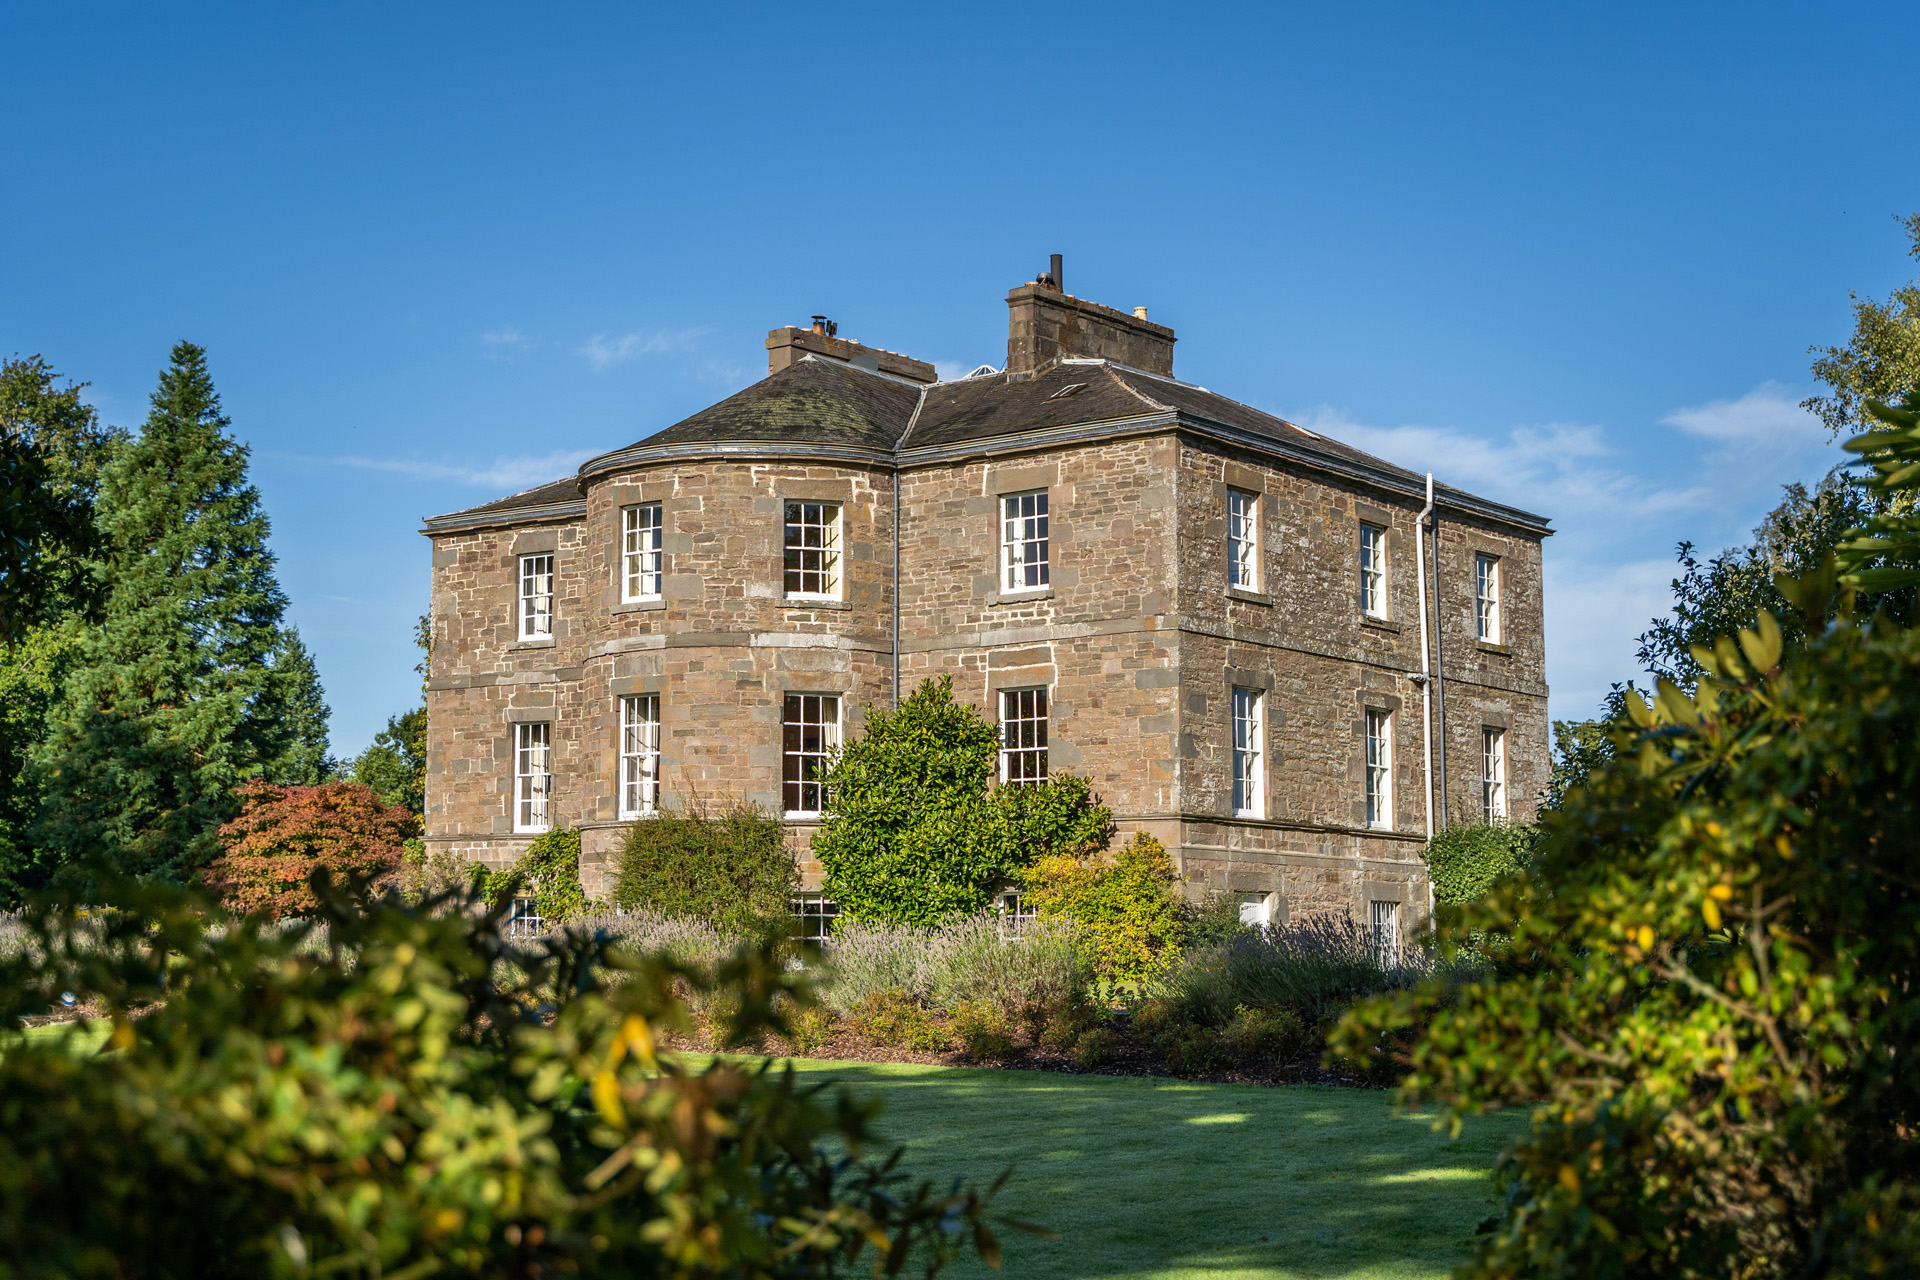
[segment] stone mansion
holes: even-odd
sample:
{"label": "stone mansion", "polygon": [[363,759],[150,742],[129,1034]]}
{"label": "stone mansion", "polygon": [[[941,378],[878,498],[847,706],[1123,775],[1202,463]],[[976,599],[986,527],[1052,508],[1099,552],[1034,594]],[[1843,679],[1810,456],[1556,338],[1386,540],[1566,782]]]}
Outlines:
{"label": "stone mansion", "polygon": [[1332,908],[1396,933],[1427,914],[1422,847],[1431,825],[1530,815],[1550,768],[1541,598],[1545,518],[1456,490],[1173,376],[1173,330],[1063,292],[1057,257],[1051,272],[1010,292],[1007,364],[942,382],[928,363],[839,338],[825,319],[769,333],[769,375],[737,394],[544,486],[425,522],[433,569],[426,838],[436,850],[503,866],[552,826],[579,828],[588,891],[605,886],[624,825],[664,807],[746,800],[787,816],[806,883],[819,884],[806,847],[827,803],[815,771],[866,715],[936,674],[1003,728],[1002,785],[1065,771],[1086,775],[1123,832],[1150,831],[1173,853],[1192,893],[1229,891],[1250,920]]}

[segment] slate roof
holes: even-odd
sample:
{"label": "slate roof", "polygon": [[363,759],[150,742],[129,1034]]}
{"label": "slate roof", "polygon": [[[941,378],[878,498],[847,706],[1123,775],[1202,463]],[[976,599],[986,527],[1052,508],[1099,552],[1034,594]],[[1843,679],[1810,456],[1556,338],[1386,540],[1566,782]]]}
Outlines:
{"label": "slate roof", "polygon": [[903,432],[919,400],[920,386],[825,359],[804,358],[726,399],[636,443],[633,447],[727,441],[778,441],[853,445],[891,451]]}
{"label": "slate roof", "polygon": [[[883,453],[944,449],[1007,436],[1154,417],[1211,423],[1272,441],[1286,455],[1320,458],[1340,469],[1414,493],[1425,487],[1423,476],[1199,386],[1102,360],[1064,359],[1025,379],[996,374],[923,386],[810,355],[714,405],[585,467],[622,462],[619,455],[659,447],[736,443],[782,443],[851,446]],[[582,500],[579,480],[567,478],[474,508],[428,520],[428,530],[488,522],[489,515]],[[1546,519],[1439,485],[1448,498],[1546,530]]]}

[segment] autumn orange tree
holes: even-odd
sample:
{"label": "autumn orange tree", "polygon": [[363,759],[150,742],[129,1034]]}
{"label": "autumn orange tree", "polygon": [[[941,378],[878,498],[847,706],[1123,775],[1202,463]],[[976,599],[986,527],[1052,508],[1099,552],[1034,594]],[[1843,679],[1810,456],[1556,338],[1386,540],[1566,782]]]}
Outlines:
{"label": "autumn orange tree", "polygon": [[278,786],[255,780],[237,790],[243,806],[240,816],[218,828],[222,853],[202,871],[201,880],[232,909],[281,916],[312,914],[319,905],[308,883],[315,869],[328,869],[337,880],[363,876],[379,886],[389,883],[399,868],[405,841],[420,834],[421,818],[409,809],[383,802],[367,785],[338,782],[312,786]]}

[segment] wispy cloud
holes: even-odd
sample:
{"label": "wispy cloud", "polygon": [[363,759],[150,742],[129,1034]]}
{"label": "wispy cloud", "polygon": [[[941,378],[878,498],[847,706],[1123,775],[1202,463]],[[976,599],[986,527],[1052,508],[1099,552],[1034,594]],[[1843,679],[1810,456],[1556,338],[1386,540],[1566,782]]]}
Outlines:
{"label": "wispy cloud", "polygon": [[634,331],[621,335],[594,334],[579,350],[597,372],[646,356],[686,350],[700,338],[712,331],[711,325],[681,330]]}
{"label": "wispy cloud", "polygon": [[1602,427],[1578,423],[1548,423],[1479,432],[1420,424],[1377,427],[1325,405],[1292,418],[1303,426],[1475,493],[1550,516],[1559,532],[1549,545],[1546,558],[1549,664],[1555,715],[1589,715],[1611,683],[1634,675],[1634,643],[1652,619],[1669,611],[1675,566],[1670,549],[1682,538],[1710,547],[1738,538],[1777,502],[1780,484],[1806,478],[1831,450],[1820,423],[1804,412],[1788,388],[1768,381],[1742,395],[1674,409],[1647,425],[1660,447],[1625,449]]}
{"label": "wispy cloud", "polygon": [[1735,399],[1715,400],[1703,405],[1679,409],[1661,420],[1694,437],[1746,450],[1752,447],[1795,450],[1825,446],[1825,426],[1778,382],[1768,381]]}
{"label": "wispy cloud", "polygon": [[511,360],[538,346],[543,345],[543,340],[527,334],[513,326],[504,326],[481,333],[480,340],[489,359]]}
{"label": "wispy cloud", "polygon": [[561,478],[575,471],[593,452],[585,450],[570,450],[535,456],[499,456],[484,464],[427,460],[354,456],[302,459],[306,461],[364,470],[400,474],[508,492],[526,489]]}
{"label": "wispy cloud", "polygon": [[1562,521],[1591,513],[1613,520],[1623,515],[1642,517],[1684,510],[1699,504],[1707,496],[1704,488],[1651,485],[1621,465],[1601,428],[1576,422],[1514,427],[1502,433],[1474,433],[1453,428],[1416,425],[1381,427],[1360,423],[1329,407],[1322,406],[1292,419],[1309,429],[1418,471],[1432,470],[1440,481],[1527,509],[1546,509]]}

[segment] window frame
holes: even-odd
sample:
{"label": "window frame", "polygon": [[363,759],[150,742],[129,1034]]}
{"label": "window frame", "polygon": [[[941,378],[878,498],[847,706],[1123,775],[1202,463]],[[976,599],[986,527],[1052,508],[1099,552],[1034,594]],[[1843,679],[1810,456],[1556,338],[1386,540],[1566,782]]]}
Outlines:
{"label": "window frame", "polygon": [[[817,500],[785,497],[782,501],[782,554],[781,581],[783,600],[839,602],[844,599],[846,504],[839,500]],[[808,574],[817,574],[824,581],[828,589],[817,591],[803,589]],[[805,531],[810,528],[821,529],[820,546],[806,546]],[[805,559],[809,552],[820,556],[819,567],[806,568]],[[806,518],[809,507],[822,512],[821,519],[810,521]],[[794,530],[800,531],[801,541],[796,544],[792,540]],[[800,590],[789,586],[797,574]],[[830,509],[833,513],[830,522],[823,514]],[[799,520],[792,518],[798,508]]]}
{"label": "window frame", "polygon": [[1479,641],[1496,645],[1505,642],[1501,602],[1502,556],[1477,551],[1475,567],[1475,612],[1476,636]]}
{"label": "window frame", "polygon": [[[512,794],[512,824],[515,834],[543,834],[553,830],[553,758],[551,721],[521,721],[513,725],[513,748],[514,786]],[[545,768],[537,770],[533,767],[536,763]]]}
{"label": "window frame", "polygon": [[1242,927],[1263,928],[1273,924],[1274,892],[1250,891],[1240,891],[1236,896],[1237,919]]}
{"label": "window frame", "polygon": [[[1000,718],[999,780],[1002,785],[1029,786],[1045,785],[1050,776],[1050,727],[1051,701],[1048,686],[1042,685],[997,689]],[[1019,714],[1009,715],[1010,708]],[[1016,776],[1015,761],[1019,764]]]}
{"label": "window frame", "polygon": [[1369,905],[1369,931],[1375,954],[1383,966],[1391,967],[1398,963],[1401,949],[1400,938],[1400,901],[1388,899],[1371,899]]}
{"label": "window frame", "polygon": [[1504,820],[1508,815],[1506,730],[1497,726],[1483,726],[1483,805],[1485,817],[1488,822]]}
{"label": "window frame", "polygon": [[1231,805],[1235,817],[1265,818],[1264,740],[1265,736],[1264,691],[1256,688],[1233,686],[1230,696],[1230,759]]}
{"label": "window frame", "polygon": [[[829,810],[830,796],[818,772],[842,743],[843,696],[836,693],[811,693],[789,690],[783,696],[781,755],[782,763],[782,814],[788,819],[808,819],[821,817]],[[805,765],[801,764],[801,776],[789,777],[788,761],[819,761],[814,778],[804,777]],[[819,729],[819,747],[813,750],[806,749],[806,730],[810,725]],[[809,798],[809,788],[820,807],[812,809],[788,805],[788,800],[797,798],[803,802]],[[809,700],[814,700],[816,713],[814,720],[805,719]],[[829,720],[824,713],[829,702],[832,706],[832,716]],[[793,718],[796,702],[800,709],[800,719]],[[790,745],[790,740],[798,738],[798,745]]]}
{"label": "window frame", "polygon": [[[662,792],[661,779],[661,737],[660,694],[633,694],[619,697],[617,804],[620,821],[633,820],[658,814]],[[650,719],[640,714],[651,711]],[[630,803],[638,794],[638,803]]]}
{"label": "window frame", "polygon": [[[621,590],[623,603],[649,602],[662,599],[664,572],[664,504],[655,500],[622,507]],[[639,545],[650,532],[652,547]],[[651,523],[641,522],[642,513],[651,513]],[[652,590],[644,590],[650,577]],[[644,567],[651,559],[651,568]]]}
{"label": "window frame", "polygon": [[1360,612],[1366,617],[1383,620],[1389,619],[1387,528],[1369,521],[1361,521],[1358,552],[1359,594]]}
{"label": "window frame", "polygon": [[1364,712],[1363,779],[1366,825],[1370,829],[1392,829],[1394,821],[1393,788],[1393,711],[1369,707]]}
{"label": "window frame", "polygon": [[1227,491],[1227,541],[1228,587],[1251,592],[1262,591],[1260,496],[1255,492],[1230,486]]}
{"label": "window frame", "polygon": [[[1017,595],[1042,592],[1050,589],[1051,541],[1050,488],[1043,488],[999,495],[996,506],[999,529],[1001,595]],[[1015,505],[1031,500],[1032,511],[1009,512]],[[1015,536],[1016,521],[1021,525],[1019,538]],[[1015,577],[1036,579],[1015,583]],[[1037,559],[1031,555],[1036,546],[1038,550]]]}
{"label": "window frame", "polygon": [[825,948],[831,941],[834,923],[840,916],[839,905],[822,890],[803,890],[792,894],[790,901],[790,915],[796,922],[795,934],[799,942]]}
{"label": "window frame", "polygon": [[[556,588],[557,551],[523,553],[518,558],[518,587],[516,608],[518,617],[517,636],[522,642],[554,639]],[[535,589],[544,576],[545,592]],[[544,575],[535,565],[544,561]],[[544,609],[538,607],[544,601]]]}

